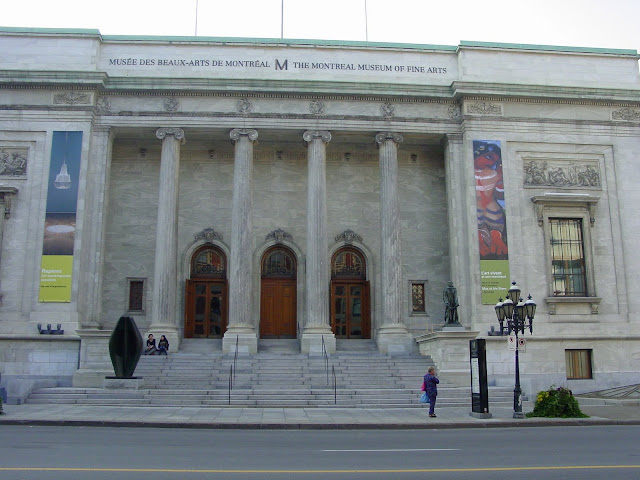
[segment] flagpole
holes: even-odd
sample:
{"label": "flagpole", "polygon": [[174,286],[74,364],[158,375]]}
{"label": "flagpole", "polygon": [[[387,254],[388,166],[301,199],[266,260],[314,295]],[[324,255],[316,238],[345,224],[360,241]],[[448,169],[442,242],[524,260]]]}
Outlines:
{"label": "flagpole", "polygon": [[283,16],[284,6],[284,0],[281,0],[281,39],[283,39],[283,22],[284,14]]}
{"label": "flagpole", "polygon": [[199,0],[196,0],[195,15],[195,36],[197,36],[198,24],[198,4]]}
{"label": "flagpole", "polygon": [[368,40],[368,24],[367,5],[367,0],[364,0],[365,18],[365,36],[367,42]]}

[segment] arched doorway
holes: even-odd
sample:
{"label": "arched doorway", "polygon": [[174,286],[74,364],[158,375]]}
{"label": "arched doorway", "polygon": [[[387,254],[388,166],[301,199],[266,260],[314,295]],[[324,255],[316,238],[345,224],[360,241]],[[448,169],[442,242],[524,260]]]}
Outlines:
{"label": "arched doorway", "polygon": [[296,316],[296,291],[297,265],[295,256],[291,250],[282,246],[277,246],[266,251],[262,258],[261,265],[261,291],[260,314],[260,338],[296,338],[297,323]]}
{"label": "arched doorway", "polygon": [[213,245],[207,245],[196,250],[191,259],[190,267],[190,278],[186,282],[185,321],[184,338],[221,338],[226,331],[227,319],[228,292],[227,287],[227,263],[225,254],[221,249]]}
{"label": "arched doorway", "polygon": [[331,328],[337,338],[371,338],[370,317],[369,283],[366,279],[366,261],[363,253],[358,249],[351,247],[346,247],[339,250],[333,255],[331,263]]}

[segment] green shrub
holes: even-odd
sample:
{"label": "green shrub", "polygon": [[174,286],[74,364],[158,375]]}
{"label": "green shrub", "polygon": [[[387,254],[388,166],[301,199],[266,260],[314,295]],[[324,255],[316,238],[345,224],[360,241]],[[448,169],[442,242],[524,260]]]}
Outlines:
{"label": "green shrub", "polygon": [[570,390],[564,387],[555,388],[552,386],[549,390],[538,392],[533,412],[527,413],[527,417],[581,418],[588,418],[588,415],[581,412],[578,402],[575,398]]}

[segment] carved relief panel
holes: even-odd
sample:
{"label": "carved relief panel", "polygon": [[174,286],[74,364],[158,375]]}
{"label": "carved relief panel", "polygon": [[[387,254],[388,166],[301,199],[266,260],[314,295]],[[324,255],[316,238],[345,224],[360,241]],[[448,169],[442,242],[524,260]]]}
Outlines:
{"label": "carved relief panel", "polygon": [[26,176],[28,149],[24,148],[0,148],[0,176],[21,177]]}
{"label": "carved relief panel", "polygon": [[542,159],[528,159],[523,157],[524,179],[524,187],[552,187],[570,189],[594,189],[601,190],[602,186],[599,162],[594,160]]}

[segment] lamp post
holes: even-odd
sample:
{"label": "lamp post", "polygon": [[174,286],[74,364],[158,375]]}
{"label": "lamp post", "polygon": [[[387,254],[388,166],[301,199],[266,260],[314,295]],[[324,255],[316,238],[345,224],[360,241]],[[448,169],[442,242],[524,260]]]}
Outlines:
{"label": "lamp post", "polygon": [[536,305],[530,294],[527,300],[523,301],[521,297],[521,291],[514,280],[508,292],[505,302],[501,297],[495,307],[496,314],[500,325],[500,335],[504,334],[505,326],[508,331],[508,335],[515,331],[516,346],[515,353],[515,377],[514,400],[514,409],[513,418],[524,418],[522,410],[522,391],[520,385],[518,333],[524,334],[526,327],[532,332],[532,326],[536,308]]}

